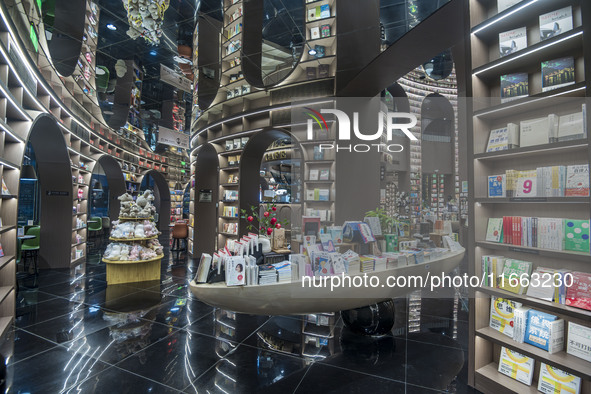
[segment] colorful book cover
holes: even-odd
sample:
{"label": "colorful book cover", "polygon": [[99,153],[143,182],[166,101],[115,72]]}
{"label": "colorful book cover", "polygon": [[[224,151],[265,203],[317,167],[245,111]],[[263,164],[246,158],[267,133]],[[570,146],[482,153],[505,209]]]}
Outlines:
{"label": "colorful book cover", "polygon": [[548,91],[570,85],[575,83],[575,74],[574,57],[566,57],[542,62],[541,64],[542,80],[542,92]]}
{"label": "colorful book cover", "polygon": [[489,218],[485,240],[491,242],[503,242],[503,218]]}
{"label": "colorful book cover", "polygon": [[573,29],[573,24],[572,5],[564,8],[547,13],[539,16],[540,36],[540,42],[571,30]]}
{"label": "colorful book cover", "polygon": [[330,36],[331,34],[331,30],[330,25],[321,25],[320,28],[320,34],[321,38],[331,37]]}
{"label": "colorful book cover", "polygon": [[10,195],[10,192],[6,184],[4,179],[2,177],[2,195]]}
{"label": "colorful book cover", "polygon": [[501,101],[502,103],[529,96],[528,73],[516,73],[514,74],[509,74],[500,76],[501,86]]}
{"label": "colorful book cover", "polygon": [[2,245],[0,243],[0,257],[3,257],[4,255],[4,253]]}
{"label": "colorful book cover", "polygon": [[527,385],[531,385],[534,371],[534,359],[514,351],[508,349],[502,346],[501,350],[498,370],[499,372]]}
{"label": "colorful book cover", "polygon": [[589,196],[589,164],[584,164],[582,165],[571,165],[567,166],[566,173],[566,179],[565,196],[569,197],[573,196],[580,197],[585,197]]}
{"label": "colorful book cover", "polygon": [[526,27],[521,27],[521,28],[510,30],[499,34],[499,43],[500,57],[503,57],[509,55],[526,48],[527,46],[527,34]]}
{"label": "colorful book cover", "polygon": [[540,348],[549,352],[550,353],[554,353],[562,350],[564,341],[564,320],[560,319],[555,315],[531,309],[528,312],[528,318],[524,342]]}
{"label": "colorful book cover", "polygon": [[335,247],[330,234],[321,234],[319,235],[323,250],[326,252],[331,252],[329,253],[336,252]]}
{"label": "colorful book cover", "polygon": [[538,384],[538,391],[547,394],[568,394],[579,394],[581,386],[581,378],[570,374],[550,365],[541,362]]}
{"label": "colorful book cover", "polygon": [[320,18],[328,18],[331,16],[330,13],[330,6],[327,4],[325,4],[320,6]]}
{"label": "colorful book cover", "polygon": [[584,309],[591,310],[591,274],[580,272],[572,272],[572,286],[567,287],[566,298],[566,305]]}
{"label": "colorful book cover", "polygon": [[332,226],[328,228],[328,231],[331,236],[333,243],[333,244],[337,246],[342,244],[343,240],[343,231],[341,226]]}
{"label": "colorful book cover", "polygon": [[510,300],[491,296],[491,304],[489,326],[494,329],[512,338],[514,334],[513,330],[514,326],[514,313],[515,309],[522,306],[521,303]]}
{"label": "colorful book cover", "polygon": [[566,250],[580,252],[589,254],[590,250],[590,241],[589,220],[583,220],[565,219],[565,238],[564,249]]}
{"label": "colorful book cover", "polygon": [[505,175],[493,175],[488,177],[488,198],[499,198],[506,197],[506,188]]}

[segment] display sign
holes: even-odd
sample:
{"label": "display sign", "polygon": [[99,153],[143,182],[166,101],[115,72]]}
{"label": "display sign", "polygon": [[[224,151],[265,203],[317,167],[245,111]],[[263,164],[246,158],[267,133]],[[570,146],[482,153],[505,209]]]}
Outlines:
{"label": "display sign", "polygon": [[199,193],[199,202],[212,202],[212,190],[210,189],[201,189]]}
{"label": "display sign", "polygon": [[190,80],[179,73],[169,68],[162,64],[161,63],[160,73],[160,77],[161,81],[169,84],[177,88],[186,92],[191,92],[192,84]]}
{"label": "display sign", "polygon": [[158,142],[164,144],[174,146],[185,149],[190,149],[190,136],[187,134],[181,133],[165,127],[159,126]]}
{"label": "display sign", "polygon": [[534,175],[533,177],[521,177],[517,179],[516,186],[516,197],[536,197],[537,185],[537,179]]}
{"label": "display sign", "polygon": [[46,190],[46,195],[49,196],[69,196],[70,194],[70,192],[68,191],[52,191],[48,190],[47,192]]}

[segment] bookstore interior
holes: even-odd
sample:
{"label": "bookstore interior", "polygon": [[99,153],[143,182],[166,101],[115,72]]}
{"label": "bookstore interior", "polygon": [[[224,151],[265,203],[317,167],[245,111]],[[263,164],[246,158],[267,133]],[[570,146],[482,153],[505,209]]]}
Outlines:
{"label": "bookstore interior", "polygon": [[591,393],[591,208],[587,100],[591,91],[591,0],[86,0],[2,0],[0,10],[0,391],[20,393],[254,393],[318,392],[459,393]]}

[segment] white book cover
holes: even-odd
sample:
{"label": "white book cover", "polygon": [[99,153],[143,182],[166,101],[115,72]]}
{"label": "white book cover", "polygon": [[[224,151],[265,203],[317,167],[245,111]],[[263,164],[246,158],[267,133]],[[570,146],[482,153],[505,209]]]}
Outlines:
{"label": "white book cover", "polygon": [[571,30],[573,29],[573,24],[572,5],[564,8],[547,13],[539,16],[540,36],[540,42]]}
{"label": "white book cover", "polygon": [[591,328],[571,322],[568,322],[568,331],[567,350],[566,348],[567,353],[580,358],[589,362],[591,362]]}
{"label": "white book cover", "polygon": [[500,58],[514,53],[526,48],[527,46],[527,31],[525,26],[520,28],[511,30],[499,33],[499,50]]}
{"label": "white book cover", "polygon": [[497,0],[497,12],[500,13],[509,8],[515,5],[521,1],[523,0]]}
{"label": "white book cover", "polygon": [[508,139],[509,149],[517,148],[520,146],[519,137],[519,125],[515,123],[508,123],[507,125],[508,135]]}
{"label": "white book cover", "polygon": [[534,359],[521,354],[506,348],[502,346],[500,357],[498,371],[518,381],[527,385],[531,385],[534,371]]}
{"label": "white book cover", "polygon": [[590,187],[589,176],[589,164],[583,164],[581,165],[573,165],[567,166],[566,175],[565,196],[570,197],[585,197],[589,196]]}
{"label": "white book cover", "polygon": [[569,140],[580,139],[585,137],[583,121],[583,113],[581,112],[565,115],[559,117],[559,123],[557,137],[557,141],[564,141]]}
{"label": "white book cover", "polygon": [[544,117],[526,120],[520,122],[520,146],[523,147],[545,144],[549,142],[549,137],[548,116]]}
{"label": "white book cover", "polygon": [[212,256],[206,253],[203,253],[201,258],[200,261],[195,280],[198,283],[205,283],[207,280],[207,276],[209,272],[211,266]]}
{"label": "white book cover", "polygon": [[319,170],[317,169],[311,169],[309,173],[309,180],[314,181],[319,179]]}
{"label": "white book cover", "polygon": [[513,338],[514,320],[514,313],[515,309],[521,307],[521,303],[506,299],[494,297],[491,297],[491,302],[489,326],[494,329],[512,338]]}
{"label": "white book cover", "polygon": [[310,30],[310,35],[312,40],[321,38],[320,37],[320,29],[317,25],[316,27],[312,27]]}
{"label": "white book cover", "polygon": [[229,257],[225,260],[225,264],[226,273],[225,271],[226,283],[227,286],[232,286],[245,285],[245,259],[241,256],[233,256]]}
{"label": "white book cover", "polygon": [[555,287],[553,274],[554,276],[555,271],[554,269],[542,267],[537,267],[535,270],[533,275],[537,276],[540,279],[537,281],[531,281],[528,287],[527,292],[527,296],[536,298],[552,302],[554,297]]}
{"label": "white book cover", "polygon": [[547,394],[563,393],[574,394],[579,394],[581,386],[581,378],[570,374],[552,366],[542,363],[541,362],[538,384],[538,391]]}

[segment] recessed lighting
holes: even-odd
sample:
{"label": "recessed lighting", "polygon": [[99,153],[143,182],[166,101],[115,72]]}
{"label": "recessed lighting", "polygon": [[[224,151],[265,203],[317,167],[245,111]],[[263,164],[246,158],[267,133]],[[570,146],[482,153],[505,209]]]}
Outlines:
{"label": "recessed lighting", "polygon": [[113,31],[117,30],[117,28],[114,24],[110,23],[109,22],[106,26],[108,29]]}
{"label": "recessed lighting", "polygon": [[314,48],[310,48],[308,52],[308,53],[310,56],[314,56],[318,53],[317,52]]}
{"label": "recessed lighting", "polygon": [[157,52],[154,50],[150,51],[149,54],[153,56],[157,55]]}

